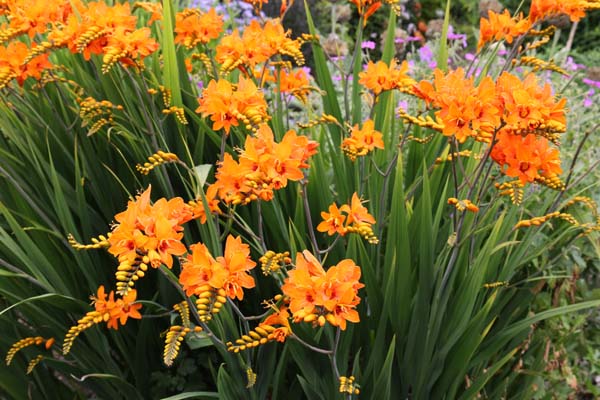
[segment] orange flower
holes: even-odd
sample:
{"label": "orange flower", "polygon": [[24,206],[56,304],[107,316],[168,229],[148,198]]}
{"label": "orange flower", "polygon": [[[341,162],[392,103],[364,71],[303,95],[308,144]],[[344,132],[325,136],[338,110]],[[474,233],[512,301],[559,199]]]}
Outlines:
{"label": "orange flower", "polygon": [[124,66],[131,65],[135,65],[134,60],[139,57],[140,62],[146,57],[158,49],[159,45],[154,39],[150,37],[151,33],[149,28],[143,28],[132,31],[127,31],[123,28],[117,28],[113,34],[108,38],[106,46],[103,49],[104,54],[102,71],[106,72],[117,62],[121,62]]}
{"label": "orange flower", "polygon": [[290,298],[290,310],[293,314],[294,322],[312,322],[321,326],[328,322],[345,330],[347,321],[352,322],[359,322],[359,316],[355,308],[359,303],[358,290],[365,286],[359,282],[361,273],[360,269],[351,259],[346,259],[331,267],[326,272],[316,258],[306,250],[302,253],[297,253],[295,269],[291,270],[282,287],[283,293]]}
{"label": "orange flower", "polygon": [[549,146],[548,140],[536,136],[532,134],[524,136],[512,134],[507,131],[502,131],[497,136],[498,141],[492,150],[491,157],[495,161],[501,166],[504,174],[510,177],[518,177],[521,183],[532,182],[539,178],[539,176],[550,178],[554,177],[562,172],[558,150]]}
{"label": "orange flower", "polygon": [[247,136],[243,150],[240,155],[239,162],[234,160],[232,156],[226,153],[216,173],[216,181],[208,190],[215,190],[220,198],[227,203],[234,204],[245,204],[258,199],[269,201],[273,198],[273,191],[286,187],[289,180],[296,181],[303,179],[304,175],[301,169],[309,166],[305,163],[311,155],[315,154],[317,143],[304,136],[299,136],[293,131],[289,131],[285,134],[280,143],[275,142],[271,129],[265,124],[261,124],[256,132],[256,137]]}
{"label": "orange flower", "polygon": [[566,119],[564,107],[566,103],[566,99],[555,101],[550,85],[546,84],[541,88],[537,83],[537,77],[533,74],[528,74],[523,80],[505,71],[498,79],[497,87],[504,111],[504,119],[506,123],[506,128],[519,132],[543,130],[554,132],[565,132]]}
{"label": "orange flower", "polygon": [[347,224],[359,224],[364,223],[373,224],[376,222],[373,216],[369,213],[367,208],[363,206],[361,201],[356,192],[353,193],[350,205],[343,204],[340,210],[348,214]]}
{"label": "orange flower", "polygon": [[95,309],[107,323],[107,327],[117,330],[120,322],[121,325],[125,325],[128,318],[141,319],[141,315],[138,310],[142,307],[142,304],[135,304],[137,293],[135,289],[130,290],[124,297],[114,300],[114,293],[112,290],[107,298],[104,287],[103,285],[98,288],[97,296],[92,298]]}
{"label": "orange flower", "polygon": [[523,15],[521,14],[517,17],[512,18],[508,10],[504,10],[503,14],[498,14],[491,10],[488,10],[488,18],[482,17],[480,21],[480,38],[478,44],[478,49],[481,49],[486,42],[505,40],[508,44],[512,43],[513,39],[526,33],[531,29],[531,23],[529,19],[523,19]]}
{"label": "orange flower", "polygon": [[298,69],[288,73],[285,69],[281,69],[279,76],[279,89],[281,93],[290,94],[294,96],[304,103],[308,102],[309,84],[309,80],[306,71],[302,69]]}
{"label": "orange flower", "polygon": [[410,92],[412,87],[416,82],[407,75],[408,69],[408,64],[405,59],[399,67],[396,63],[396,60],[392,60],[389,67],[382,60],[375,63],[369,61],[366,70],[359,74],[360,79],[359,83],[363,85],[368,89],[373,91],[377,95],[384,91],[396,89],[406,92]]}
{"label": "orange flower", "polygon": [[186,9],[176,14],[175,32],[176,34],[175,43],[181,44],[189,49],[194,47],[201,43],[205,44],[214,39],[218,38],[223,30],[223,18],[217,14],[214,8],[210,8],[208,12],[202,13],[197,10],[191,9]]}
{"label": "orange flower", "polygon": [[223,37],[216,49],[216,59],[221,65],[221,72],[228,72],[239,67],[246,71],[253,71],[257,64],[263,63],[272,57],[277,54],[292,57],[298,65],[304,64],[304,57],[300,49],[300,45],[304,42],[300,39],[292,40],[289,36],[289,31],[286,32],[278,19],[269,19],[265,23],[262,27],[259,22],[254,19],[242,34],[241,38],[237,29],[230,34]]}
{"label": "orange flower", "polygon": [[52,64],[48,60],[48,54],[43,54],[35,57],[24,65],[23,62],[29,53],[29,49],[25,43],[16,41],[10,43],[5,47],[0,45],[0,88],[4,87],[13,79],[17,80],[17,83],[22,86],[24,82],[28,77],[32,77],[36,79],[40,79],[42,71],[52,68]]}
{"label": "orange flower", "polygon": [[368,18],[373,14],[381,7],[382,3],[381,1],[369,0],[349,0],[356,5],[359,16],[363,19],[363,24],[366,24]]}
{"label": "orange flower", "polygon": [[238,84],[235,88],[229,81],[222,79],[216,81],[212,79],[202,93],[202,97],[198,99],[200,105],[196,110],[197,113],[202,113],[203,117],[210,116],[213,123],[213,130],[225,129],[226,134],[228,134],[232,126],[238,126],[241,119],[247,129],[251,129],[255,126],[268,119],[267,112],[267,105],[263,94],[251,80],[240,76]]}
{"label": "orange flower", "polygon": [[227,296],[233,298],[243,299],[243,288],[249,289],[255,286],[254,278],[247,273],[257,265],[250,258],[250,250],[248,245],[243,243],[240,237],[235,238],[230,234],[226,241],[224,256],[213,258],[205,245],[201,243],[191,246],[192,253],[188,255],[186,259],[182,264],[182,271],[179,278],[181,284],[188,295],[199,294],[205,291],[203,287],[207,284],[216,289],[224,289]]}
{"label": "orange flower", "polygon": [[291,327],[289,321],[290,316],[287,305],[281,305],[279,309],[275,312],[267,317],[264,321],[259,324],[259,327],[263,328],[268,327],[274,327],[275,329],[268,334],[268,340],[274,340],[280,342],[284,342],[287,337],[292,333]]}
{"label": "orange flower", "polygon": [[186,249],[181,242],[183,235],[181,225],[194,217],[193,208],[178,197],[170,200],[162,199],[158,200],[154,205],[150,205],[150,196],[151,186],[146,191],[137,197],[135,201],[130,201],[126,210],[116,215],[114,219],[118,222],[113,229],[113,233],[108,240],[110,244],[109,251],[122,262],[127,260],[130,264],[139,261],[140,255],[148,257],[147,263],[156,268],[163,264],[171,269],[173,262],[173,255],[177,256],[185,253]]}
{"label": "orange flower", "polygon": [[162,5],[160,2],[156,3],[150,2],[141,2],[139,1],[134,3],[134,8],[140,8],[146,11],[152,13],[147,23],[148,26],[152,25],[153,22],[162,20],[163,13],[162,9]]}
{"label": "orange flower", "polygon": [[533,23],[540,20],[564,14],[568,15],[573,23],[585,16],[585,11],[600,8],[597,1],[575,0],[532,0],[530,8],[530,13],[529,17]]}
{"label": "orange flower", "polygon": [[345,154],[353,161],[359,156],[365,156],[376,148],[383,149],[384,145],[381,132],[374,130],[374,121],[368,119],[363,124],[362,130],[358,128],[358,124],[352,128],[350,137],[344,139],[341,146]]}
{"label": "orange flower", "polygon": [[331,236],[337,233],[343,236],[347,233],[344,224],[346,217],[345,215],[342,215],[340,210],[335,203],[329,206],[329,212],[321,212],[321,216],[323,220],[317,227],[318,232],[327,232],[328,235]]}
{"label": "orange flower", "polygon": [[200,243],[190,246],[191,251],[182,264],[182,269],[179,280],[187,295],[190,296],[202,292],[202,287],[207,284],[214,288],[222,288],[228,276],[227,270],[213,258],[205,244]]}
{"label": "orange flower", "polygon": [[363,205],[357,193],[354,193],[350,204],[344,204],[338,209],[337,205],[334,203],[329,206],[329,213],[325,212],[321,212],[322,222],[317,226],[317,230],[321,232],[327,232],[328,235],[331,236],[337,233],[343,236],[347,233],[357,233],[366,239],[371,243],[376,244],[378,240],[372,229],[372,225],[376,222],[374,218]]}
{"label": "orange flower", "polygon": [[446,136],[455,136],[458,141],[462,143],[469,137],[473,137],[477,140],[484,141],[489,141],[495,127],[499,125],[501,112],[496,95],[496,88],[491,78],[487,77],[482,80],[478,87],[474,87],[473,78],[465,78],[464,69],[460,68],[446,74],[437,68],[434,72],[434,83],[423,81],[414,87],[414,94],[424,100],[430,105],[439,109],[435,113],[438,123],[443,125],[441,132]]}

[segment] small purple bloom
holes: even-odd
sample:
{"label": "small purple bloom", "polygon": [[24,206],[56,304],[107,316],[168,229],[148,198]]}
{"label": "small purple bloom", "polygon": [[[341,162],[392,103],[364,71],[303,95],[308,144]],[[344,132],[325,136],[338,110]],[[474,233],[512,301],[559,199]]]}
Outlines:
{"label": "small purple bloom", "polygon": [[473,54],[471,53],[467,53],[466,52],[465,57],[466,60],[471,62],[475,60],[476,58],[477,57]]}
{"label": "small purple bloom", "polygon": [[399,108],[406,112],[408,109],[408,101],[404,100],[400,100],[398,103],[398,108]]}
{"label": "small purple bloom", "polygon": [[372,41],[363,41],[361,44],[361,48],[364,49],[371,49],[371,50],[375,49],[376,43]]}
{"label": "small purple bloom", "polygon": [[308,77],[312,76],[311,75],[311,68],[306,66],[304,66],[299,69],[302,69],[307,76]]}
{"label": "small purple bloom", "polygon": [[595,93],[594,89],[590,89],[586,94],[583,104],[584,107],[591,107],[594,103],[592,99],[592,98]]}
{"label": "small purple bloom", "polygon": [[395,39],[395,43],[405,43],[419,41],[421,40],[421,38],[414,36],[410,36],[402,38],[397,38]]}
{"label": "small purple bloom", "polygon": [[465,34],[454,33],[453,28],[452,26],[449,26],[447,37],[448,40],[456,40],[461,41],[461,44],[463,48],[467,48],[467,35]]}
{"label": "small purple bloom", "polygon": [[424,62],[428,64],[428,67],[433,69],[437,66],[437,62],[434,60],[433,53],[429,46],[427,44],[423,46],[418,50],[420,59]]}
{"label": "small purple bloom", "polygon": [[596,81],[588,78],[585,78],[581,81],[584,83],[590,86],[595,87],[599,89],[600,89],[600,81]]}

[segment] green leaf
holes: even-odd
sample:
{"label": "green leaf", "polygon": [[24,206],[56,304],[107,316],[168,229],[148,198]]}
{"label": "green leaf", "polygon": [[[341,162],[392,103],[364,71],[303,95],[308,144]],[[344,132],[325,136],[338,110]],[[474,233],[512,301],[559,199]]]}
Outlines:
{"label": "green leaf", "polygon": [[193,398],[193,399],[216,398],[220,398],[218,393],[214,392],[197,391],[193,392],[186,392],[171,396],[160,399],[163,400],[180,400]]}

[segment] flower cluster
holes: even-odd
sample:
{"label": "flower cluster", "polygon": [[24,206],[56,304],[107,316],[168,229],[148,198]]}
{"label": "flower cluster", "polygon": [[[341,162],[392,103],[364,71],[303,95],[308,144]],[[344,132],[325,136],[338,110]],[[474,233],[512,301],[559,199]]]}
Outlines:
{"label": "flower cluster", "polygon": [[568,16],[572,22],[578,21],[585,16],[586,10],[600,9],[600,5],[598,1],[578,0],[532,0],[530,8],[530,13],[529,18],[534,22],[544,19],[553,17],[564,14]]}
{"label": "flower cluster", "polygon": [[528,18],[523,18],[522,14],[513,18],[507,9],[502,14],[498,14],[491,10],[488,10],[488,18],[481,18],[480,23],[480,36],[478,44],[478,49],[482,48],[484,44],[494,41],[506,40],[507,43],[512,43],[513,39],[526,33],[531,29],[531,22]]}
{"label": "flower cluster", "polygon": [[63,344],[63,354],[68,354],[76,337],[84,330],[94,325],[102,322],[106,322],[108,328],[118,329],[119,324],[125,325],[128,318],[141,319],[141,315],[138,310],[143,306],[135,303],[137,294],[135,289],[130,290],[127,294],[122,297],[115,300],[113,291],[107,296],[105,292],[104,286],[99,286],[96,297],[92,297],[95,309],[96,310],[88,312],[85,316],[78,320],[77,325],[71,327],[65,337]]}
{"label": "flower cluster", "polygon": [[190,246],[191,252],[182,263],[182,269],[179,280],[188,296],[195,295],[202,296],[207,290],[207,285],[216,290],[223,289],[229,298],[243,299],[243,288],[249,289],[255,286],[254,278],[247,273],[257,265],[250,258],[250,250],[247,244],[242,243],[241,238],[228,235],[226,242],[224,255],[214,258],[204,244],[200,243]]}
{"label": "flower cluster", "polygon": [[117,61],[127,65],[135,64],[137,58],[141,60],[158,49],[159,45],[150,35],[150,31],[147,27],[136,29],[137,17],[133,15],[129,3],[109,5],[101,1],[78,5],[76,13],[71,13],[62,24],[57,24],[55,28],[48,33],[48,39],[54,48],[67,47],[74,53],[82,53],[85,59],[89,60],[92,54],[103,55],[103,72],[107,72]]}
{"label": "flower cluster", "polygon": [[357,193],[354,193],[351,200],[350,204],[343,204],[340,208],[334,203],[329,206],[329,212],[321,212],[322,222],[317,226],[317,230],[321,232],[326,232],[331,236],[337,233],[342,236],[348,233],[357,233],[366,239],[371,243],[376,244],[378,240],[373,231],[372,225],[376,222],[374,218],[363,205]]}
{"label": "flower cluster", "polygon": [[507,9],[500,14],[490,10],[487,18],[482,17],[480,21],[480,37],[478,45],[478,50],[485,44],[494,41],[506,40],[507,43],[512,43],[513,39],[528,33],[535,34],[540,33],[532,30],[533,26],[540,21],[562,15],[567,15],[572,22],[578,21],[585,16],[585,10],[600,9],[600,5],[597,1],[577,0],[532,0],[528,17],[524,18],[522,13],[512,17]]}
{"label": "flower cluster", "polygon": [[186,249],[181,241],[183,237],[183,229],[182,224],[194,218],[193,208],[178,197],[168,200],[162,198],[150,205],[150,197],[151,187],[137,197],[135,201],[130,201],[126,210],[114,216],[117,223],[114,227],[108,241],[110,245],[108,251],[118,259],[120,263],[116,274],[117,280],[117,293],[126,294],[138,279],[142,277],[149,266],[156,268],[163,264],[170,268],[173,264],[173,256],[178,256],[185,253]]}
{"label": "flower cluster", "polygon": [[363,123],[363,127],[359,130],[358,124],[352,127],[350,137],[343,140],[341,146],[344,152],[350,160],[355,161],[357,157],[366,155],[376,148],[383,149],[384,145],[382,133],[374,129],[374,120],[368,119]]}
{"label": "flower cluster", "polygon": [[268,120],[267,109],[267,105],[261,90],[259,90],[251,79],[240,76],[237,86],[225,79],[211,80],[199,99],[199,106],[196,110],[197,113],[201,113],[204,117],[209,116],[213,122],[213,130],[224,129],[228,135],[232,126],[239,126],[241,121],[248,130],[254,130],[257,125]]}
{"label": "flower cluster", "polygon": [[366,70],[359,74],[359,83],[369,90],[373,91],[375,95],[379,95],[381,92],[396,89],[401,91],[410,93],[412,86],[416,83],[412,78],[407,75],[408,71],[408,64],[406,60],[397,66],[396,60],[391,60],[389,67],[384,61],[379,61],[374,64],[371,60],[367,65]]}
{"label": "flower cluster", "polygon": [[359,315],[355,308],[359,303],[358,290],[365,286],[359,282],[361,274],[360,268],[351,259],[346,259],[331,267],[326,272],[318,260],[309,252],[297,253],[295,268],[289,271],[289,276],[282,287],[282,292],[291,299],[289,307],[295,322],[311,322],[323,326],[327,322],[345,331],[348,322],[359,322]]}
{"label": "flower cluster", "polygon": [[298,65],[304,65],[304,57],[300,49],[304,41],[300,38],[294,40],[289,37],[289,32],[285,31],[279,20],[272,19],[266,21],[263,27],[258,21],[253,20],[250,24],[243,32],[241,36],[237,29],[222,38],[216,48],[216,60],[221,64],[220,68],[222,72],[227,72],[239,68],[248,67],[251,72],[257,65],[265,62],[277,54],[292,57]]}
{"label": "flower cluster", "polygon": [[[139,65],[143,59],[158,49],[159,45],[150,35],[150,29],[146,27],[136,29],[137,17],[133,15],[129,3],[108,5],[102,1],[84,3],[80,1],[56,1],[47,3],[18,0],[7,1],[4,13],[10,22],[0,27],[0,43],[27,33],[31,39],[40,37],[43,41],[32,43],[31,48],[20,42],[13,47],[9,46],[5,49],[8,54],[13,56],[11,65],[19,61],[19,66],[12,66],[10,73],[3,69],[0,62],[0,84],[4,85],[14,77],[20,85],[27,76],[40,77],[40,71],[49,67],[46,53],[51,50],[67,47],[74,53],[82,53],[85,59],[89,60],[92,54],[102,55],[103,64],[102,69],[104,73],[108,72],[116,62],[120,62],[124,65]],[[0,60],[6,59],[0,55]]]}
{"label": "flower cluster", "polygon": [[273,131],[264,123],[258,129],[255,137],[247,136],[244,147],[239,157],[239,161],[235,161],[231,155],[226,153],[216,173],[216,182],[209,187],[214,189],[225,203],[232,204],[245,204],[258,199],[269,201],[273,198],[273,190],[278,190],[287,186],[288,180],[295,181],[301,180],[304,176],[302,169],[308,168],[307,162],[309,157],[316,153],[317,142],[310,140],[307,136],[298,135],[293,131],[288,131],[279,143],[274,142]]}
{"label": "flower cluster", "polygon": [[521,183],[538,181],[549,180],[553,181],[560,188],[560,180],[556,182],[557,177],[562,171],[560,162],[558,149],[550,147],[547,139],[538,137],[531,135],[522,136],[503,131],[498,133],[497,141],[492,150],[491,155],[492,159],[502,167],[502,171],[506,176],[518,178]]}
{"label": "flower cluster", "polygon": [[[566,131],[565,105],[566,99],[556,100],[549,85],[540,86],[535,75],[529,74],[523,79],[504,71],[495,83],[488,77],[483,78],[476,88],[473,83],[473,78],[466,78],[463,70],[459,68],[446,74],[439,70],[434,71],[434,82],[422,81],[415,87],[414,94],[424,100],[435,109],[436,124],[422,120],[422,124],[437,130],[448,136],[452,136],[462,143],[469,137],[494,145],[491,156],[502,168],[503,173],[511,177],[518,177],[522,183],[537,182],[559,190],[562,186],[558,176],[561,172],[558,149],[549,147],[548,141],[559,144],[559,135]],[[401,114],[406,121],[420,123],[420,120]],[[490,143],[495,136],[495,143]]]}
{"label": "flower cluster", "polygon": [[501,112],[498,102],[495,85],[491,78],[485,77],[476,88],[472,77],[467,78],[463,69],[459,68],[446,74],[437,68],[434,72],[434,82],[424,81],[419,82],[414,88],[414,94],[425,101],[428,105],[438,109],[435,114],[438,123],[443,125],[441,131],[444,136],[454,136],[462,144],[469,136],[481,141],[489,141],[495,128],[499,125]]}
{"label": "flower cluster", "polygon": [[175,29],[176,36],[175,43],[180,44],[189,49],[201,44],[205,44],[214,39],[218,38],[223,30],[223,18],[217,14],[213,7],[208,12],[204,13],[197,9],[186,9],[176,14]]}
{"label": "flower cluster", "polygon": [[14,79],[22,86],[24,82],[29,76],[39,80],[43,71],[52,68],[52,64],[49,62],[47,54],[42,54],[34,57],[27,61],[29,49],[25,43],[16,41],[18,42],[12,42],[5,46],[0,45],[0,89],[6,86],[10,81]]}
{"label": "flower cluster", "polygon": [[289,94],[294,96],[304,103],[308,102],[309,84],[310,84],[307,72],[303,69],[299,69],[288,72],[286,69],[281,69],[279,75],[279,89],[282,94]]}

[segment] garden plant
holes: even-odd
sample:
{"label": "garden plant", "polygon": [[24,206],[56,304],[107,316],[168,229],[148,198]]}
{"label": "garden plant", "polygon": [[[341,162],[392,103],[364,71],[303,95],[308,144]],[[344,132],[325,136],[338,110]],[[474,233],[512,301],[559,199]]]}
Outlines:
{"label": "garden plant", "polygon": [[[552,398],[553,383],[562,383],[564,398],[600,395],[593,375],[577,376],[549,332],[553,319],[573,317],[572,331],[594,324],[588,314],[600,305],[597,291],[578,292],[578,270],[570,268],[575,253],[583,265],[598,257],[600,222],[593,186],[585,179],[598,163],[580,164],[597,125],[571,120],[566,88],[577,79],[564,59],[554,59],[543,51],[557,36],[556,18],[578,21],[600,8],[600,0],[533,0],[516,10],[490,11],[481,19],[473,54],[453,45],[468,38],[452,30],[451,1],[445,2],[444,20],[436,37],[396,36],[404,1],[350,0],[356,23],[351,43],[328,41],[316,26],[308,3],[303,4],[309,32],[293,34],[281,25],[294,2],[282,1],[279,18],[265,17],[262,0],[211,6],[189,2],[0,0],[0,345],[7,365],[0,370],[0,398],[50,398],[397,399]],[[381,45],[364,36],[374,15],[386,22]]]}

